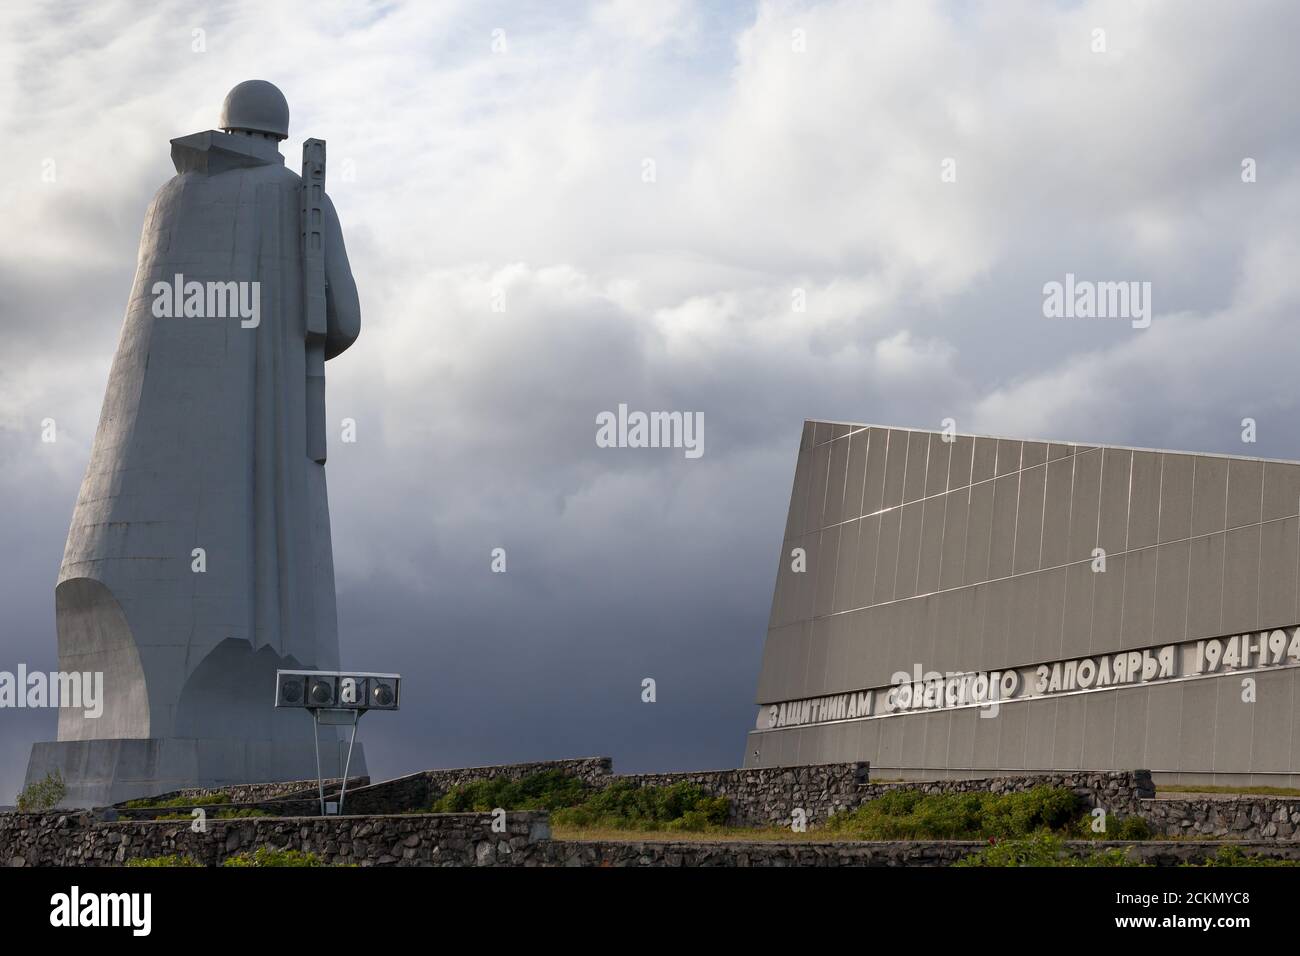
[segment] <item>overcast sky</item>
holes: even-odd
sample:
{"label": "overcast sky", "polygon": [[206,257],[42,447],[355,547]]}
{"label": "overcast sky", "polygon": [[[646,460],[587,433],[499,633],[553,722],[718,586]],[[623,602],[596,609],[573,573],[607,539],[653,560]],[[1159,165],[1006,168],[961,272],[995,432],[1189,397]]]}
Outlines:
{"label": "overcast sky", "polygon": [[[802,420],[815,417],[933,428],[950,416],[960,431],[1300,458],[1297,305],[1300,300],[1300,131],[1298,121],[1300,6],[1286,2],[1104,2],[550,3],[133,3],[0,5],[0,607],[0,670],[56,668],[53,587],[132,280],[144,209],[172,172],[168,139],[215,127],[225,91],[248,77],[277,83],[293,111],[285,158],[296,170],[306,136],[328,140],[331,192],[343,224],[364,313],[360,342],[328,367],[330,419],[356,418],[357,443],[332,442],[328,469],[344,665],[404,674],[403,710],[362,725],[372,773],[605,753],[620,770],[730,768],[742,760]],[[705,453],[596,447],[595,416],[618,406],[703,412]],[[1151,282],[1153,320],[1044,318],[1043,286],[1070,273],[1087,280]],[[18,790],[32,740],[55,738],[55,712],[0,712],[0,804]],[[1258,420],[1258,444],[1242,445],[1242,418]],[[489,572],[494,547],[507,549],[507,574]],[[657,703],[641,702],[642,678],[657,680]],[[44,418],[58,422],[58,442],[40,442]]]}

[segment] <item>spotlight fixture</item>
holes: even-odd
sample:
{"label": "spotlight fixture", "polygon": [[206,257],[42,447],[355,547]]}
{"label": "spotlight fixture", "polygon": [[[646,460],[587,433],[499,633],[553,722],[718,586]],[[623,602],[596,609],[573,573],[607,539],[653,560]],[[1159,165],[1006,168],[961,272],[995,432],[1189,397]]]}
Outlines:
{"label": "spotlight fixture", "polygon": [[370,709],[399,710],[400,686],[400,674],[279,670],[277,674],[275,707],[292,707],[314,710],[366,711]]}
{"label": "spotlight fixture", "polygon": [[337,803],[329,805],[330,811],[341,813],[346,792],[348,774],[360,716],[370,709],[393,711],[398,710],[400,693],[400,674],[278,670],[276,678],[275,707],[305,709],[312,715],[315,735],[321,814],[327,813],[323,780],[320,770],[320,750],[319,725],[352,725],[352,731],[343,772],[343,780]]}

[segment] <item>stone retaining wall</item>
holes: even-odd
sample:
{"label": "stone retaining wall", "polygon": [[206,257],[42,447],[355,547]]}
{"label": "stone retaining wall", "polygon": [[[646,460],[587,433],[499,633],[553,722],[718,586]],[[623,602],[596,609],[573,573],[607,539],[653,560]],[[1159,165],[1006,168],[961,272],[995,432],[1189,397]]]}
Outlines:
{"label": "stone retaining wall", "polygon": [[1253,795],[1239,795],[1202,799],[1175,799],[1143,800],[1139,813],[1148,820],[1154,834],[1172,837],[1226,838],[1236,840],[1300,841],[1300,798]]}
{"label": "stone retaining wall", "polygon": [[685,782],[694,784],[710,795],[727,797],[730,803],[728,826],[790,826],[795,807],[803,810],[809,823],[823,822],[832,813],[855,807],[861,802],[869,771],[867,763],[843,763],[782,768],[761,768],[715,771],[614,775],[609,782],[628,782],[640,787],[652,786],[663,787]]}
{"label": "stone retaining wall", "polygon": [[[802,810],[810,827],[823,823],[834,813],[849,810],[895,789],[915,789],[929,794],[979,791],[1016,792],[1039,786],[1063,786],[1074,790],[1089,809],[1099,806],[1120,817],[1136,812],[1141,799],[1155,795],[1148,771],[1047,773],[975,779],[953,779],[920,783],[870,784],[867,763],[844,763],[795,767],[614,775],[610,757],[597,757],[484,767],[423,771],[347,792],[344,809],[346,816],[425,812],[438,796],[455,786],[502,777],[516,779],[547,770],[560,770],[598,788],[624,782],[639,786],[669,786],[683,782],[692,783],[710,795],[728,798],[730,826],[790,826],[795,808]],[[210,817],[221,810],[251,808],[281,816],[317,816],[318,800],[314,788],[303,795],[207,807]],[[153,812],[121,810],[122,817],[146,818]],[[188,808],[172,808],[164,812],[185,812]]]}
{"label": "stone retaining wall", "polygon": [[548,841],[539,847],[540,852],[525,859],[525,866],[641,867],[858,867],[947,866],[988,845],[980,841],[940,842],[895,841],[870,843],[742,843],[738,842],[686,843]]}
{"label": "stone retaining wall", "polygon": [[[1300,842],[1300,798],[1246,795],[1201,799],[1154,799],[1150,776],[1146,771],[1057,773],[910,783],[859,784],[865,765],[841,764],[806,767],[627,775],[610,775],[608,758],[423,772],[350,792],[345,807],[348,815],[424,812],[437,795],[453,785],[501,776],[515,779],[546,769],[569,767],[594,786],[625,780],[639,786],[666,786],[683,781],[693,783],[709,793],[730,799],[729,826],[790,826],[794,807],[804,809],[808,823],[815,828],[832,813],[850,809],[897,789],[913,789],[928,793],[987,791],[1014,792],[1041,785],[1062,786],[1072,788],[1088,808],[1101,807],[1118,818],[1136,814],[1148,819],[1154,836]],[[210,823],[223,810],[251,808],[282,817],[315,817],[319,804],[313,791],[306,799],[291,798],[205,807]],[[187,806],[162,810],[117,810],[122,819],[144,820],[161,813],[188,814]]]}
{"label": "stone retaining wall", "polygon": [[[429,814],[396,816],[256,819],[210,822],[206,833],[193,833],[186,822],[101,822],[89,814],[0,814],[0,863],[11,866],[116,866],[133,859],[179,854],[208,865],[218,865],[231,856],[262,846],[313,852],[328,864],[371,866],[946,866],[988,845],[981,841],[787,842],[575,842],[551,840],[545,813],[507,813],[504,832],[493,832],[493,814]],[[1203,861],[1225,845],[1237,846],[1251,855],[1300,860],[1300,843],[1253,843],[1186,840],[1170,842],[1129,844],[1072,840],[1067,846],[1079,854],[1120,846],[1141,860],[1161,865]]]}
{"label": "stone retaining wall", "polygon": [[[428,808],[437,796],[455,786],[500,777],[516,779],[542,771],[558,769],[597,787],[626,781],[637,786],[669,786],[683,782],[693,783],[712,796],[725,796],[730,802],[729,826],[789,826],[794,808],[802,809],[810,826],[822,823],[833,813],[849,810],[894,789],[917,789],[929,794],[980,791],[1011,792],[1046,785],[1073,788],[1088,808],[1100,806],[1121,817],[1137,811],[1140,799],[1155,795],[1148,771],[1082,772],[1035,774],[976,779],[955,779],[918,783],[870,784],[868,763],[844,763],[791,767],[613,775],[611,758],[597,757],[488,767],[425,771],[348,792],[343,810],[350,815],[412,812]],[[316,813],[308,800],[279,812]]]}
{"label": "stone retaining wall", "polygon": [[436,814],[366,817],[263,818],[208,822],[206,833],[192,833],[189,822],[99,822],[89,813],[62,814],[0,814],[0,863],[11,866],[120,866],[128,860],[176,854],[190,857],[205,865],[220,865],[226,858],[264,846],[313,852],[331,864],[427,866],[465,866],[509,863],[512,852],[538,853],[537,847],[550,836],[546,814],[508,813],[504,832],[493,832],[491,814]]}
{"label": "stone retaining wall", "polygon": [[[378,783],[358,786],[358,780],[368,782],[368,778],[350,778],[343,808],[345,815],[366,815],[426,812],[435,799],[455,786],[499,778],[517,779],[544,771],[559,770],[595,786],[606,785],[611,778],[612,759],[607,757],[593,757],[506,765],[421,771]],[[224,810],[254,809],[279,816],[319,816],[319,796],[314,780],[307,789],[296,788],[291,792],[268,799],[239,799],[252,791],[252,787],[232,787],[200,792],[222,792],[232,794],[233,803],[205,806],[210,816]],[[145,819],[161,813],[189,813],[190,806],[143,810],[128,810],[119,804],[116,809],[122,818]],[[327,799],[339,789],[337,780],[326,782]],[[161,800],[192,791],[176,791],[152,799]]]}
{"label": "stone retaining wall", "polygon": [[846,763],[782,768],[761,768],[711,772],[616,775],[613,780],[629,780],[641,786],[664,786],[683,781],[693,782],[712,795],[728,796],[731,806],[728,823],[734,826],[790,826],[794,808],[802,809],[810,825],[822,824],[833,813],[851,810],[896,789],[917,790],[927,794],[967,792],[1018,792],[1042,785],[1072,788],[1089,809],[1099,806],[1120,817],[1138,812],[1141,798],[1155,796],[1149,771],[1080,772],[1035,774],[973,779],[953,779],[920,783],[865,783],[869,765]]}
{"label": "stone retaining wall", "polygon": [[[516,862],[530,866],[634,866],[695,867],[700,866],[773,867],[926,867],[947,866],[989,845],[981,841],[887,841],[864,843],[744,843],[736,842],[696,843],[594,842],[546,841],[540,848],[542,853],[517,856]],[[1300,862],[1300,845],[1227,841],[1185,841],[1154,843],[1126,843],[1106,841],[1067,841],[1064,846],[1077,856],[1114,848],[1124,849],[1133,860],[1157,866],[1175,866],[1185,863],[1202,863],[1225,846],[1237,847],[1248,855]]]}
{"label": "stone retaining wall", "polygon": [[1128,771],[1082,771],[1029,774],[986,778],[952,779],[938,781],[871,785],[862,789],[860,799],[864,801],[876,798],[893,789],[911,789],[930,794],[968,792],[989,792],[1000,793],[1019,792],[1039,786],[1062,787],[1072,789],[1089,809],[1101,807],[1111,814],[1125,815],[1140,812],[1144,800],[1156,796],[1149,770]]}
{"label": "stone retaining wall", "polygon": [[[251,803],[297,797],[304,798],[314,796],[320,791],[317,780],[306,780],[234,785],[219,787],[199,787],[179,789],[148,797],[151,802],[162,802],[180,797],[196,798],[220,794],[229,794],[232,803]],[[349,789],[367,786],[371,782],[368,776],[349,777],[348,784]],[[338,790],[343,778],[331,778],[324,781],[324,786],[327,793]],[[118,808],[124,808],[128,800],[114,805]]]}

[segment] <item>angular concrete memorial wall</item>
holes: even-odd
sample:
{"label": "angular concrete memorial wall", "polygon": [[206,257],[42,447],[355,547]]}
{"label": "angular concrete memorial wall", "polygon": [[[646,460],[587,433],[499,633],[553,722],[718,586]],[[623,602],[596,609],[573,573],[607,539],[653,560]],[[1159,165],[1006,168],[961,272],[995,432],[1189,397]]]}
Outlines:
{"label": "angular concrete memorial wall", "polygon": [[1157,781],[1300,784],[1300,641],[1297,600],[1300,565],[1300,463],[1240,457],[983,437],[810,420],[803,430],[757,694],[758,712],[745,749],[747,768],[869,760],[876,778],[968,777],[1013,772],[1150,768]]}

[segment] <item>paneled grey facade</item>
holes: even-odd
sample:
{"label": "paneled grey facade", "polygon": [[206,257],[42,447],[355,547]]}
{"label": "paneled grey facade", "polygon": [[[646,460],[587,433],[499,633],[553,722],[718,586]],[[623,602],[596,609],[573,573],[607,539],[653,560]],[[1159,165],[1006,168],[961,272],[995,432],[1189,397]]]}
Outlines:
{"label": "paneled grey facade", "polygon": [[989,672],[1172,645],[1194,648],[1197,641],[1298,626],[1300,583],[1300,463],[1249,458],[969,436],[812,420],[804,425],[757,693],[759,720],[747,739],[746,767],[870,760],[876,775],[916,778],[980,775],[1012,771],[1149,768],[1163,781],[1300,784],[1300,668],[1291,657],[1272,667],[1104,687],[1076,693],[1002,701],[995,716],[973,707],[856,716],[796,726],[764,726],[764,714],[779,703],[889,687],[898,671]]}

